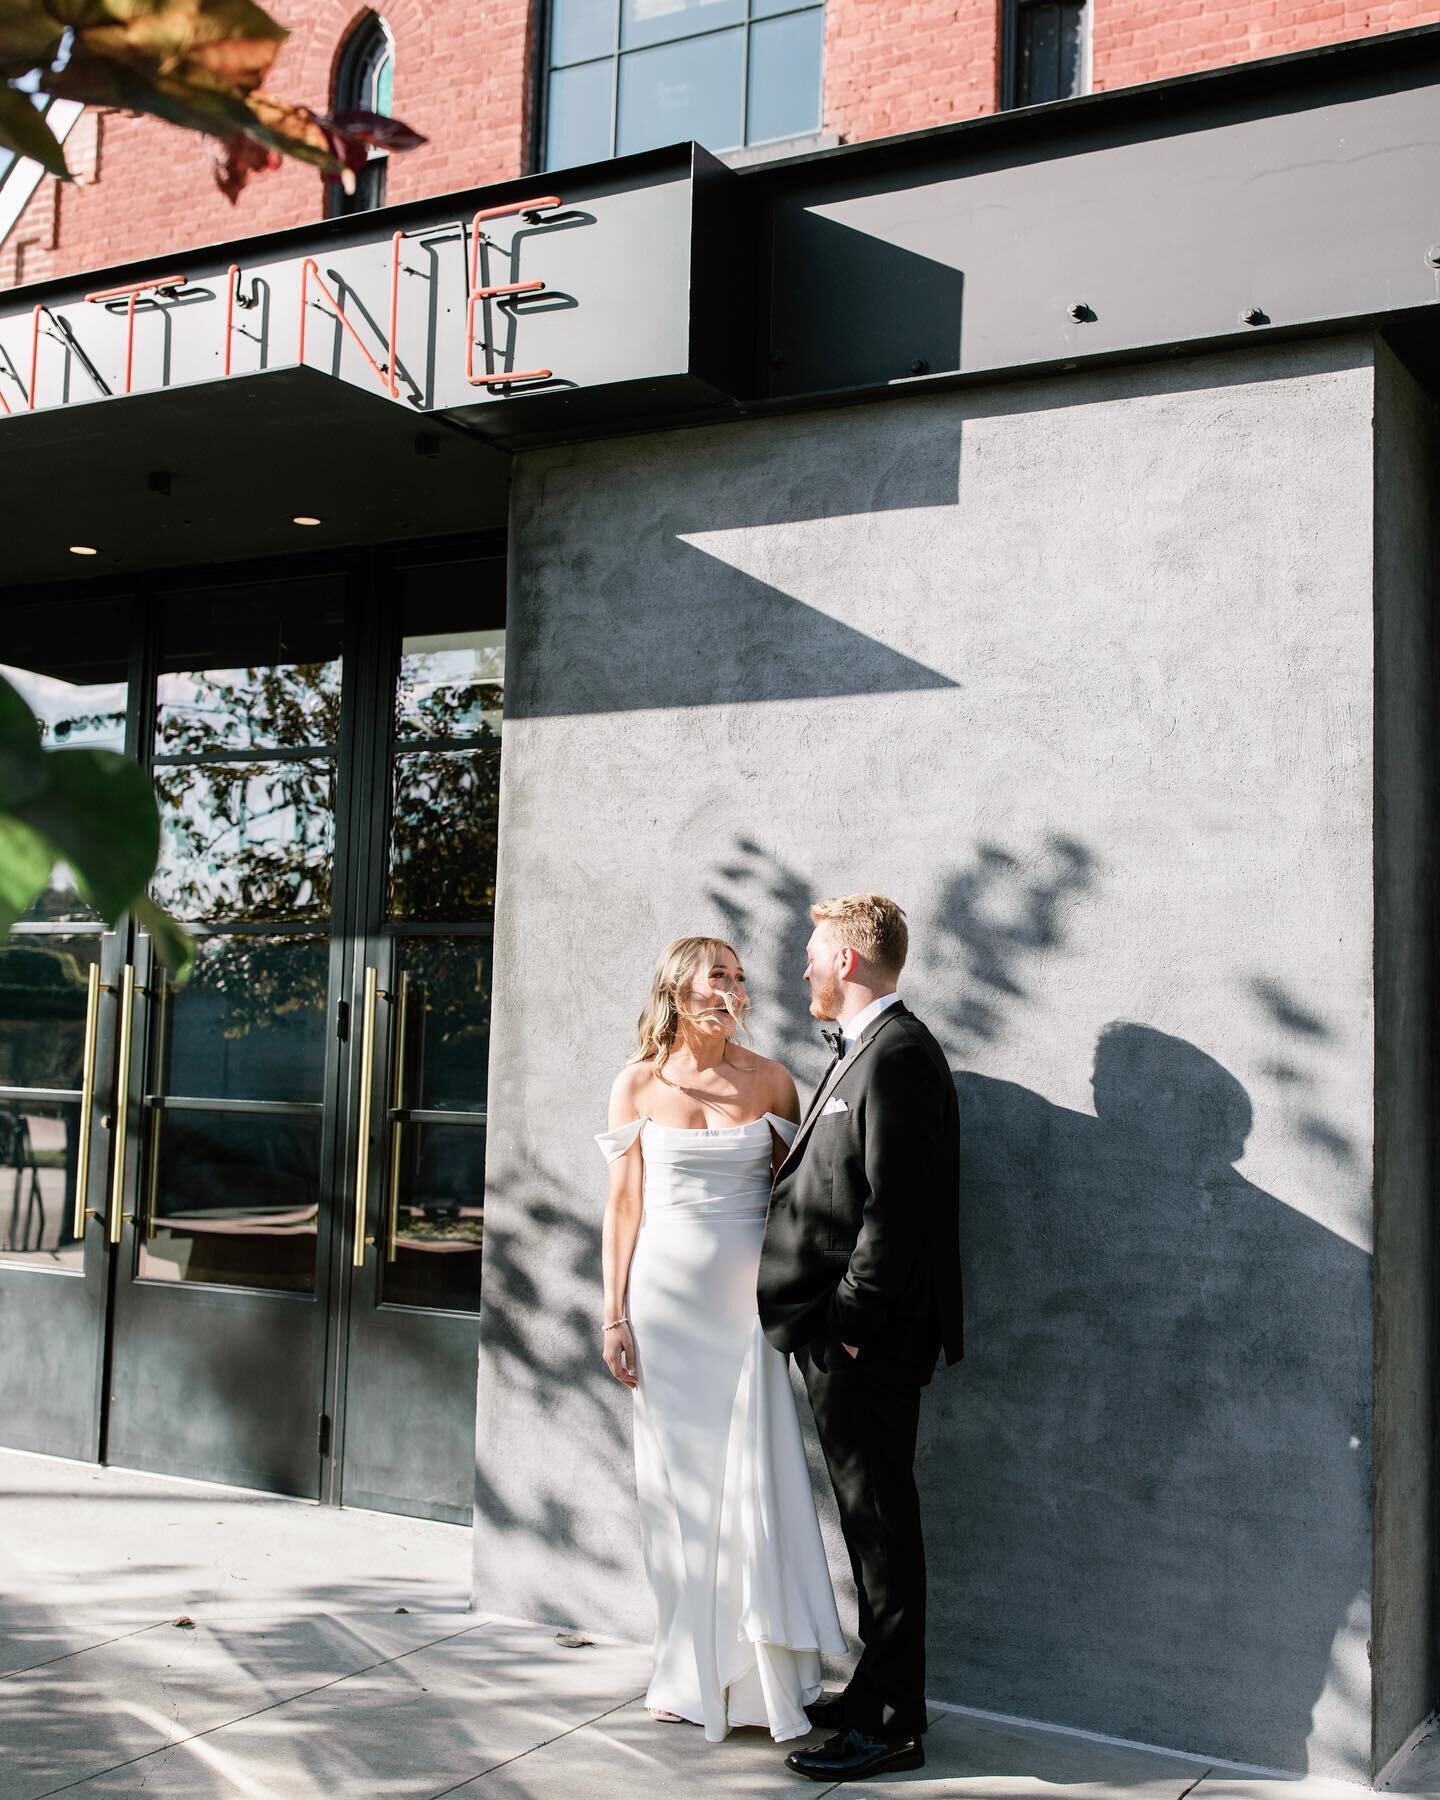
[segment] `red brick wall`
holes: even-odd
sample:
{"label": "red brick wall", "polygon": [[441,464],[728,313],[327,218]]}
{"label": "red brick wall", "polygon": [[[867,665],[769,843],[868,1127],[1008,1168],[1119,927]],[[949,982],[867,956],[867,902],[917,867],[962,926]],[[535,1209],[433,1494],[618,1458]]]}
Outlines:
{"label": "red brick wall", "polygon": [[[66,146],[78,183],[43,182],[0,250],[0,287],[313,220],[323,213],[320,177],[294,163],[254,181],[232,210],[215,192],[201,139],[156,123],[110,114],[82,118]],[[388,195],[401,201],[513,177],[527,165],[533,37],[539,7],[528,0],[486,0],[462,7],[457,0],[386,0],[379,6],[396,40],[395,111],[432,139],[425,148],[390,160]],[[1001,0],[828,0],[823,128],[853,142],[989,113],[998,106]],[[1104,89],[1440,20],[1440,0],[1092,0],[1093,87]],[[352,0],[271,0],[275,11],[295,32],[278,59],[270,86],[286,96],[322,108],[329,104],[337,52],[362,9]]]}
{"label": "red brick wall", "polygon": [[1178,0],[1172,5],[1159,5],[1150,0],[1102,0],[1093,7],[1093,89],[1102,90],[1307,49],[1388,31],[1440,21],[1440,0],[1247,0]]}
{"label": "red brick wall", "polygon": [[851,142],[891,135],[991,112],[998,106],[1000,0],[827,0],[823,128]]}
{"label": "red brick wall", "polygon": [[[0,250],[0,287],[147,256],[174,246],[194,245],[311,221],[323,216],[321,177],[293,161],[252,181],[233,208],[219,195],[210,176],[207,145],[196,135],[149,120],[107,114],[82,118],[67,140],[67,161],[79,179],[73,185],[44,180]],[[387,197],[398,201],[479,185],[518,174],[526,160],[531,14],[529,0],[490,0],[472,7],[432,0],[385,0],[380,10],[396,40],[394,111],[430,139],[426,146],[390,160]],[[272,0],[271,13],[293,29],[266,84],[279,94],[323,110],[330,105],[335,64],[350,27],[366,10],[352,0]]]}
{"label": "red brick wall", "polygon": [[[852,142],[993,112],[1000,102],[999,42],[1003,0],[827,0],[824,129]],[[1091,0],[1092,88],[1102,90],[1333,43],[1395,29],[1440,22],[1440,0],[1134,0]]]}

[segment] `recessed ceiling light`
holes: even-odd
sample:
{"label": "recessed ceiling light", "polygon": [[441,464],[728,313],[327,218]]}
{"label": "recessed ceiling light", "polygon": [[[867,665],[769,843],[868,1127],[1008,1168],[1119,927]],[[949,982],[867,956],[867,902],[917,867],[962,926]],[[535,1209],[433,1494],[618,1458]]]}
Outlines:
{"label": "recessed ceiling light", "polygon": [[70,553],[79,556],[93,556],[98,554],[98,550],[94,547],[83,545],[72,545],[68,547]]}
{"label": "recessed ceiling light", "polygon": [[292,517],[292,522],[298,526],[311,527],[322,525],[323,521],[318,517],[302,515]]}

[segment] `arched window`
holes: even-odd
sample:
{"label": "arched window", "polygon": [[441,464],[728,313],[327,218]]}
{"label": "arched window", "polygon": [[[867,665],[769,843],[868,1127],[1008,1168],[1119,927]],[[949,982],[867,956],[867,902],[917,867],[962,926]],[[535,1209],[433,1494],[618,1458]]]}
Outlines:
{"label": "arched window", "polygon": [[[393,101],[394,46],[390,31],[381,16],[369,11],[356,23],[343,46],[336,71],[334,111],[360,108],[389,117]],[[355,192],[347,195],[337,182],[328,185],[330,217],[367,211],[385,204],[387,152],[372,147],[364,168],[358,172]]]}
{"label": "arched window", "polygon": [[824,0],[550,0],[546,8],[544,167],[571,166],[693,138],[715,152],[806,135],[820,129]]}

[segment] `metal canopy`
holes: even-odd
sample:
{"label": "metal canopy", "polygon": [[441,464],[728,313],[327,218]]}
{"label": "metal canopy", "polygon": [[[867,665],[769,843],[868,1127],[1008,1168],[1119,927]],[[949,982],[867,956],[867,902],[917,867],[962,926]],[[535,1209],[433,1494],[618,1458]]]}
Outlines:
{"label": "metal canopy", "polygon": [[[310,368],[295,366],[16,415],[0,428],[0,488],[5,501],[0,543],[0,587],[247,559],[346,544],[387,542],[504,527],[508,490],[508,457],[438,419],[419,418],[389,400]],[[91,546],[96,556],[76,556],[70,545]],[[317,527],[296,526],[296,516],[319,518]]]}

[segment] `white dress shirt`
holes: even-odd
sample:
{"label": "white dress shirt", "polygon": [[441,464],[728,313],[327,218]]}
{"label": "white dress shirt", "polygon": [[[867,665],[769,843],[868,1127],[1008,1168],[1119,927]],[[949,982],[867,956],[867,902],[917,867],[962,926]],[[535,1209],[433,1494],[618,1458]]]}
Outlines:
{"label": "white dress shirt", "polygon": [[873,1001],[851,1020],[843,1029],[843,1054],[848,1055],[853,1049],[866,1028],[887,1008],[900,1000],[900,994],[892,992]]}

